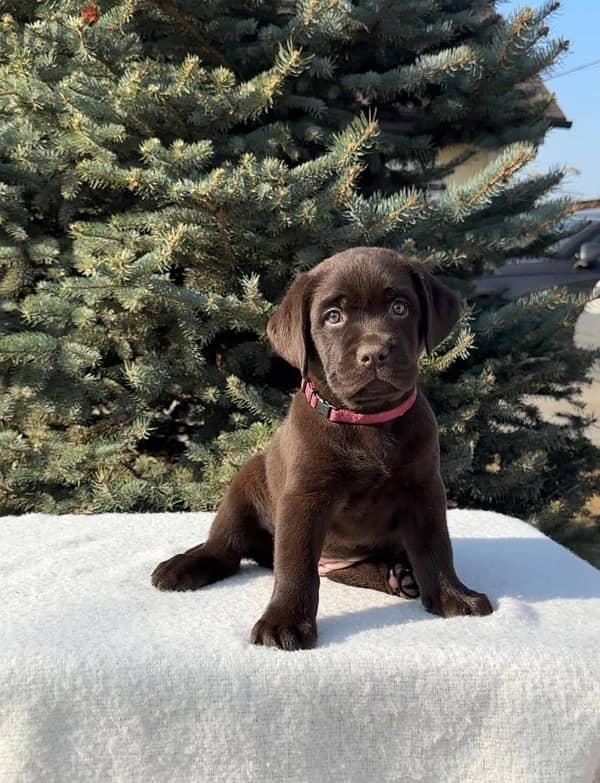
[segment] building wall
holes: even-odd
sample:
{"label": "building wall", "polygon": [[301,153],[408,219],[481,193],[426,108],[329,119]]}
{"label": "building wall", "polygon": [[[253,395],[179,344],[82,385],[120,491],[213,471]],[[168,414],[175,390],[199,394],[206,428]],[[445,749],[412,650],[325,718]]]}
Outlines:
{"label": "building wall", "polygon": [[[453,173],[443,180],[446,185],[459,185],[463,184],[472,177],[478,174],[491,162],[496,158],[500,151],[497,149],[478,149],[466,162],[458,166]],[[469,146],[465,144],[454,144],[441,149],[438,154],[437,159],[438,164],[445,164],[464,152]]]}

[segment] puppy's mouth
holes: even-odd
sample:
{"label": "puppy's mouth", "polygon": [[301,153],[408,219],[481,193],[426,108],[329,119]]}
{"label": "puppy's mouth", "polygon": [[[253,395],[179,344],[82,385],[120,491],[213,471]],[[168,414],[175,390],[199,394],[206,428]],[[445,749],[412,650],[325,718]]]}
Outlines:
{"label": "puppy's mouth", "polygon": [[383,379],[379,377],[375,377],[355,391],[348,395],[354,405],[365,406],[370,406],[388,404],[395,401],[401,396],[406,393],[406,390],[397,386],[394,382]]}
{"label": "puppy's mouth", "polygon": [[397,390],[392,383],[377,377],[376,377],[352,394],[352,397],[358,400],[380,399]]}
{"label": "puppy's mouth", "polygon": [[360,412],[374,412],[392,407],[400,403],[402,399],[413,387],[416,381],[416,372],[410,367],[403,367],[401,371],[392,373],[388,368],[382,368],[378,371],[373,370],[367,374],[361,373],[361,377],[341,377],[335,369],[329,372],[325,371],[325,378],[332,395],[332,399],[336,405]]}

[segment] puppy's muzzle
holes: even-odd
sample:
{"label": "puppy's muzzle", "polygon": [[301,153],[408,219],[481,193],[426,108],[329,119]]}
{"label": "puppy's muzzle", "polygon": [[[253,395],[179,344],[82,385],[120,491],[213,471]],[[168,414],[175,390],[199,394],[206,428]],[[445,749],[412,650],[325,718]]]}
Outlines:
{"label": "puppy's muzzle", "polygon": [[360,343],[356,352],[356,359],[359,367],[377,370],[376,369],[384,366],[389,362],[392,351],[396,344],[390,338],[384,339],[377,337],[364,339]]}

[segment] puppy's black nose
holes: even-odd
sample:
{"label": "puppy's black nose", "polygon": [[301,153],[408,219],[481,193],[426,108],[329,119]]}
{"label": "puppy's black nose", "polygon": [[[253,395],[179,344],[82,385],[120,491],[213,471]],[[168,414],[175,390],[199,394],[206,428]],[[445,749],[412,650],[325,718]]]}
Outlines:
{"label": "puppy's black nose", "polygon": [[365,367],[376,367],[384,365],[387,361],[389,356],[390,350],[388,346],[382,343],[378,343],[376,344],[363,344],[359,349],[357,353],[358,362]]}

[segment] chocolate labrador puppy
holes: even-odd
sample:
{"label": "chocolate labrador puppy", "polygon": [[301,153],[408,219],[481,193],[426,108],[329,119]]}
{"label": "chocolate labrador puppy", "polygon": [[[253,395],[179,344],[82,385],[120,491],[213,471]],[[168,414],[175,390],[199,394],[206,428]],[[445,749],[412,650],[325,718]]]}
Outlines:
{"label": "chocolate labrador puppy", "polygon": [[454,293],[414,263],[392,249],[354,248],[329,258],[296,279],[266,329],[274,349],[303,374],[302,388],[294,397],[288,414],[265,454],[254,457],[237,474],[220,505],[206,542],[156,566],[151,582],[161,590],[193,590],[237,573],[242,557],[274,569],[275,581],[272,599],[251,632],[252,642],[291,650],[314,647],[320,574],[344,582],[411,596],[419,594],[426,611],[443,616],[489,614],[493,610],[487,597],[466,587],[456,575],[446,520],[446,495],[440,472],[438,431],[433,412],[417,385],[417,359],[424,348],[429,352],[449,334],[459,318],[459,305]]}

